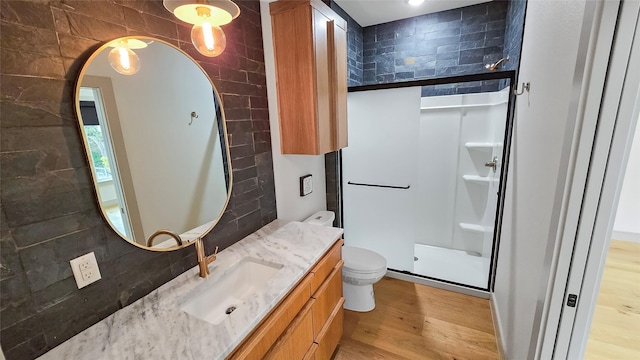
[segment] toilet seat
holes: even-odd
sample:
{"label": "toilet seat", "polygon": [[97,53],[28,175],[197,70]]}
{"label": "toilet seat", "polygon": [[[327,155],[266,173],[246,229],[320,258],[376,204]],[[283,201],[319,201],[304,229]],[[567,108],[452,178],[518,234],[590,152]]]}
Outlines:
{"label": "toilet seat", "polygon": [[363,285],[372,284],[380,280],[387,272],[386,264],[386,259],[380,255],[372,251],[362,248],[347,246],[343,246],[342,250],[344,263],[342,272],[343,276],[343,281],[349,284],[356,285]]}
{"label": "toilet seat", "polygon": [[386,273],[386,259],[382,256],[372,251],[362,248],[347,246],[343,246],[342,251],[342,255],[344,262],[343,269],[343,273],[359,278],[366,278],[367,274],[370,277],[377,277],[381,272]]}

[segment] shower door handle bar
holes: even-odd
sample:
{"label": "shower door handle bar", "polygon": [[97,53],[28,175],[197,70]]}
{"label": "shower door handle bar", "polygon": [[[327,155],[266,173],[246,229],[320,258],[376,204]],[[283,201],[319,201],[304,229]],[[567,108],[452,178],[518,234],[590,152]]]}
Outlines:
{"label": "shower door handle bar", "polygon": [[405,190],[410,188],[410,185],[404,186],[400,186],[384,185],[376,184],[358,183],[349,181],[348,184],[351,185],[361,186],[376,187],[384,188],[399,189]]}

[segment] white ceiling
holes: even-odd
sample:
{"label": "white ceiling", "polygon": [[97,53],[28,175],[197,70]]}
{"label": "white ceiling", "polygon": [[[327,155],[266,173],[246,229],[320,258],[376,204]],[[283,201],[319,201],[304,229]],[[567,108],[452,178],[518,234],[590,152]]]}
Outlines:
{"label": "white ceiling", "polygon": [[420,15],[448,10],[491,1],[492,0],[428,0],[417,6],[409,5],[406,0],[333,0],[344,10],[363,27],[379,24]]}

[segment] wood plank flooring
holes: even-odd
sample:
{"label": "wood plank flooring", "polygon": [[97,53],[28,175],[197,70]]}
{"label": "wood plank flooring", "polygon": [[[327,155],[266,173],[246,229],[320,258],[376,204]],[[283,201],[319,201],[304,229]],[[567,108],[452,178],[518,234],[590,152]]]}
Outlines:
{"label": "wood plank flooring", "polygon": [[612,240],[607,259],[593,319],[585,357],[590,360],[611,359],[623,360],[628,359],[640,359],[640,243]]}
{"label": "wood plank flooring", "polygon": [[376,310],[366,313],[358,313],[345,310],[344,333],[334,360],[426,359],[498,359],[498,354],[488,299],[487,300],[386,277],[374,285],[376,300]]}

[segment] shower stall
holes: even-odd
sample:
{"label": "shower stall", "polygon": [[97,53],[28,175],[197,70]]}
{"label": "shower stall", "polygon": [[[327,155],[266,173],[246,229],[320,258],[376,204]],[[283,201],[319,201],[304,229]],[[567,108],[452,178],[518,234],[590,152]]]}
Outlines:
{"label": "shower stall", "polygon": [[512,71],[465,76],[350,88],[348,99],[349,123],[349,146],[342,151],[343,224],[346,244],[370,249],[385,256],[390,271],[480,290],[490,290],[499,239],[499,228],[511,130],[510,115],[511,86],[514,76]]}

